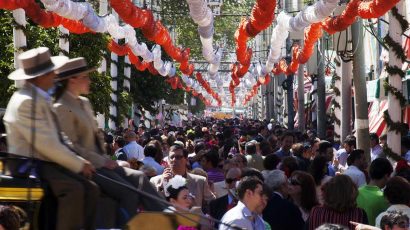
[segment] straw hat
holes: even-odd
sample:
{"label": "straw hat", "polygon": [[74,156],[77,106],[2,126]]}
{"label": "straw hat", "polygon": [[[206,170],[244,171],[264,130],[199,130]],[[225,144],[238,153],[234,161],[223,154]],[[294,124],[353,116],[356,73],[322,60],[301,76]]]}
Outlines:
{"label": "straw hat", "polygon": [[77,57],[79,58],[74,58],[69,60],[60,68],[55,71],[56,75],[57,73],[56,81],[60,81],[71,78],[71,77],[78,76],[86,74],[95,70],[95,68],[92,68],[88,67],[86,60],[82,57]]}
{"label": "straw hat", "polygon": [[48,48],[46,47],[40,47],[38,48],[32,49],[22,53],[17,58],[19,68],[11,73],[8,78],[12,80],[23,80],[32,79],[44,75],[57,69],[63,65],[69,58],[65,56],[52,56]]}

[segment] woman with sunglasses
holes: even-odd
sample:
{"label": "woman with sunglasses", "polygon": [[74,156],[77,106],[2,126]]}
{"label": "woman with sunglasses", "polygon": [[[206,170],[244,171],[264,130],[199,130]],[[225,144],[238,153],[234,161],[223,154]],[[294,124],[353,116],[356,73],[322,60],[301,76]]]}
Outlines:
{"label": "woman with sunglasses", "polygon": [[289,194],[293,202],[299,209],[301,211],[303,220],[305,221],[308,219],[311,209],[315,206],[319,204],[317,199],[315,183],[313,177],[309,174],[305,172],[301,171],[294,171],[291,176],[288,180],[288,188]]}

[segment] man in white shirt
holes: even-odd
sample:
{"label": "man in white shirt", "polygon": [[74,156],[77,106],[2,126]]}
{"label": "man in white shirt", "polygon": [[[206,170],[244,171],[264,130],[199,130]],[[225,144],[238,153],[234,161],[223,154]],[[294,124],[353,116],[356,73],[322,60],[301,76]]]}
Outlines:
{"label": "man in white shirt", "polygon": [[370,144],[371,150],[370,148],[371,154],[371,161],[372,161],[378,157],[379,157],[379,154],[383,152],[383,149],[379,143],[379,138],[377,134],[375,133],[370,133]]}
{"label": "man in white shirt", "polygon": [[239,200],[237,205],[231,209],[222,217],[220,227],[219,225],[219,230],[225,230],[232,229],[232,225],[243,229],[256,230],[264,230],[265,228],[264,221],[256,212],[259,206],[263,205],[263,193],[264,195],[263,186],[263,182],[258,179],[254,177],[244,177],[240,182],[237,191]]}
{"label": "man in white shirt", "polygon": [[360,187],[367,184],[365,175],[362,170],[364,170],[367,168],[367,164],[365,156],[364,151],[360,149],[357,149],[352,151],[349,155],[347,159],[348,168],[347,169],[343,174],[344,174],[350,177],[355,184],[359,187]]}
{"label": "man in white shirt", "polygon": [[138,161],[142,162],[144,158],[144,150],[142,146],[137,143],[137,134],[133,131],[128,131],[124,134],[124,138],[128,144],[126,146],[125,145],[123,149],[127,156],[127,159],[130,160],[133,158],[137,160]]}
{"label": "man in white shirt", "polygon": [[343,142],[343,148],[338,150],[336,153],[336,159],[338,163],[338,164],[334,166],[337,167],[339,171],[343,171],[347,168],[347,164],[346,166],[348,156],[356,147],[356,138],[352,135],[348,135],[344,141]]}

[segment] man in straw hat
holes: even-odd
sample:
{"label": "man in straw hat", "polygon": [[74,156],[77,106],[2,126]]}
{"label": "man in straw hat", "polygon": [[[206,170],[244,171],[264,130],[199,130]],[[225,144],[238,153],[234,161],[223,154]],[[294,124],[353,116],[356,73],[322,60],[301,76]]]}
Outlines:
{"label": "man in straw hat", "polygon": [[[88,67],[85,59],[81,57],[71,59],[59,69],[55,71],[57,75],[56,82],[56,102],[54,105],[59,123],[62,130],[68,137],[72,141],[77,153],[89,161],[95,166],[98,173],[123,184],[140,189],[153,195],[157,195],[157,199],[161,199],[158,193],[145,176],[143,172],[127,168],[121,167],[107,155],[103,144],[104,141],[99,131],[92,107],[88,99],[79,95],[89,95],[90,87],[90,79],[88,74],[95,69]],[[117,184],[103,177],[97,175],[92,178],[108,196],[118,201],[124,215],[119,223],[121,227],[132,217],[137,214],[137,208],[142,204],[145,211],[161,211],[167,207],[157,200],[151,199],[147,197],[143,197],[126,187]],[[115,216],[110,216],[106,214],[106,220],[110,219],[114,222]]]}
{"label": "man in straw hat", "polygon": [[51,106],[51,99],[47,92],[54,85],[55,71],[68,61],[68,57],[52,57],[48,48],[40,47],[25,52],[18,56],[19,68],[7,77],[12,80],[24,80],[25,82],[22,88],[15,92],[9,102],[4,118],[8,139],[9,152],[28,157],[33,157],[40,160],[37,164],[39,177],[49,184],[53,193],[57,197],[58,203],[56,229],[95,229],[95,218],[96,206],[99,190],[95,184],[87,179],[91,177],[95,170],[92,164],[75,153],[61,134]]}

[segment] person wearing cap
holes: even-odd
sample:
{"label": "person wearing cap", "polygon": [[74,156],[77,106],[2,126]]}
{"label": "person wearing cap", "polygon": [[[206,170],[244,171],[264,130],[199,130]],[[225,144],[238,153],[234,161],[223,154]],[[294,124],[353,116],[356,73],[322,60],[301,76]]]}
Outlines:
{"label": "person wearing cap", "polygon": [[[80,96],[88,94],[90,89],[90,79],[88,73],[94,70],[88,67],[84,58],[81,57],[68,60],[65,65],[56,71],[57,77],[56,81],[55,102],[54,107],[56,110],[59,123],[62,129],[73,143],[75,147],[80,155],[94,164],[98,173],[109,178],[131,187],[140,188],[146,192],[159,196],[141,171],[133,170],[129,168],[120,167],[116,161],[110,159],[105,151],[103,138],[98,135],[98,127],[91,104],[87,98]],[[161,211],[166,207],[158,201],[138,196],[140,195],[124,186],[121,186],[107,179],[97,175],[92,178],[108,196],[119,202],[120,207],[126,214],[124,217],[124,223],[120,223],[121,227],[132,217],[137,214],[137,209],[141,202],[145,210],[154,211]],[[104,216],[105,219],[112,218],[109,223],[115,222],[115,216]]]}
{"label": "person wearing cap", "polygon": [[8,104],[4,119],[8,137],[8,152],[15,154],[38,159],[37,170],[40,179],[48,183],[54,196],[56,197],[58,205],[57,210],[57,217],[55,229],[95,229],[95,218],[97,199],[99,195],[99,188],[88,179],[94,174],[95,168],[89,161],[79,156],[64,138],[58,125],[51,105],[51,98],[47,92],[54,85],[55,71],[68,61],[68,57],[52,57],[48,48],[44,47],[39,47],[20,54],[17,59],[19,68],[10,74],[7,78],[18,81],[24,80],[24,86],[14,93]]}

